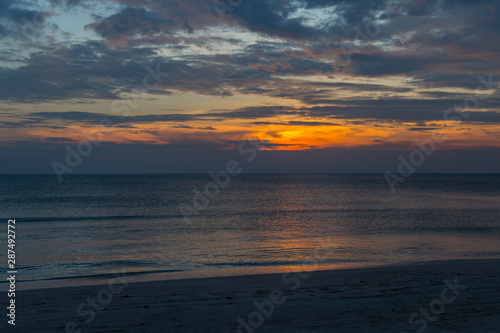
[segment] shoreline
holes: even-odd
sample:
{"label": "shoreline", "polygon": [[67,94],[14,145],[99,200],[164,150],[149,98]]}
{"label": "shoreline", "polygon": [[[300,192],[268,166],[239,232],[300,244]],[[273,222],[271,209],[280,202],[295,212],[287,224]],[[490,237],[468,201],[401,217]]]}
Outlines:
{"label": "shoreline", "polygon": [[[498,302],[500,295],[500,261],[477,262],[346,269],[306,272],[284,273],[141,282],[129,282],[118,276],[106,285],[102,285],[26,290],[18,291],[19,308],[16,327],[27,331],[76,332],[78,327],[84,332],[130,331],[137,332],[234,332],[275,332],[363,332],[415,332],[425,324],[433,327],[432,332],[449,329],[457,331],[479,332],[494,331],[500,321]],[[439,301],[447,284],[466,287],[450,302]],[[439,314],[429,314],[428,320],[418,313],[419,308],[430,305]],[[454,294],[447,292],[445,300],[451,300]],[[411,326],[409,322],[412,313],[417,313]],[[442,312],[435,304],[445,306]]]}
{"label": "shoreline", "polygon": [[[334,265],[330,264],[318,265],[311,265],[295,266],[292,270],[287,266],[257,267],[247,267],[227,269],[218,269],[191,271],[176,271],[168,272],[144,271],[124,273],[119,271],[87,276],[66,277],[38,280],[31,280],[27,281],[17,280],[17,290],[36,290],[80,287],[105,285],[111,279],[118,275],[125,277],[132,283],[159,282],[165,281],[188,280],[233,277],[281,274],[288,272],[302,271],[306,272],[341,271],[346,270],[346,271],[370,269],[398,268],[440,265],[469,264],[497,262],[500,266],[500,259],[486,259],[482,260],[474,259],[457,259],[453,260],[442,260],[419,262],[384,264],[362,265],[355,263],[348,265],[344,264]],[[3,291],[3,287],[8,285],[3,280],[0,284],[0,291]],[[312,267],[316,269],[308,269]]]}

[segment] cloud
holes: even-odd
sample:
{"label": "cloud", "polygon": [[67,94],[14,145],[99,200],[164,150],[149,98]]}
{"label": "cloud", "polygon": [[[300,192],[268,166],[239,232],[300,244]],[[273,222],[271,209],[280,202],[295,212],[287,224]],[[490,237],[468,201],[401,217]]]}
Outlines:
{"label": "cloud", "polygon": [[20,26],[33,21],[35,17],[38,23],[43,23],[44,19],[44,13],[39,11],[27,9],[22,7],[22,1],[17,5],[15,1],[7,0],[0,0],[0,18],[5,20],[16,25]]}
{"label": "cloud", "polygon": [[372,54],[355,53],[351,55],[352,65],[355,74],[366,76],[382,76],[400,74],[406,74],[420,70],[424,68],[426,64],[430,63],[443,62],[438,57],[405,55],[395,55],[382,53]]}
{"label": "cloud", "polygon": [[338,104],[345,104],[342,106],[316,106],[300,110],[305,111],[307,116],[312,117],[328,117],[340,119],[372,119],[403,122],[404,121],[429,121],[452,120],[454,117],[466,122],[473,122],[496,123],[500,122],[500,111],[467,111],[468,117],[464,118],[455,112],[446,115],[445,112],[453,107],[453,101],[429,100],[431,101],[422,100],[408,101],[398,100],[390,101],[380,101],[371,106],[366,106],[362,105],[362,101],[353,101],[346,106],[346,101],[337,101]]}
{"label": "cloud", "polygon": [[[16,122],[3,122],[0,126],[7,128],[17,128],[39,126],[56,126],[62,128],[57,125],[46,123],[50,120],[56,120],[89,125],[97,125],[102,119],[109,119],[111,126],[127,126],[133,124],[149,124],[161,122],[175,123],[174,128],[210,130],[215,130],[213,126],[194,127],[187,124],[193,121],[200,121],[221,122],[225,120],[243,120],[273,118],[279,116],[274,110],[281,110],[281,107],[257,106],[242,108],[230,111],[224,111],[188,114],[142,115],[123,117],[101,113],[71,111],[63,112],[42,112],[32,113]],[[411,121],[416,122],[439,121],[446,120],[444,110],[437,108],[432,110],[415,108],[403,110],[396,104],[392,107],[375,107],[345,106],[341,107],[331,106],[314,107],[302,109],[294,109],[289,107],[281,114],[307,116],[311,120],[296,120],[284,122],[268,121],[255,121],[251,124],[258,125],[303,126],[338,126],[338,123],[326,121],[315,121],[314,118],[331,118],[347,120],[353,120],[352,125],[367,124],[369,120],[406,122]],[[463,122],[478,123],[500,123],[500,112],[494,111],[468,111],[468,118],[459,117]],[[430,127],[414,127],[410,131],[427,131]],[[455,113],[447,114],[449,120],[459,115]],[[177,124],[184,121],[185,125]]]}
{"label": "cloud", "polygon": [[304,84],[317,87],[324,87],[340,89],[348,91],[359,92],[369,91],[390,92],[408,92],[412,90],[411,88],[401,87],[396,87],[378,84],[365,84],[342,82],[321,82],[311,81]]}
{"label": "cloud", "polygon": [[[465,66],[476,66],[482,58],[459,55],[438,45],[458,45],[467,38],[466,34],[451,40],[447,44],[435,42],[437,37],[429,33],[448,23],[455,27],[458,23],[453,21],[452,9],[462,18],[470,8],[463,2],[451,7],[445,2],[428,2],[426,6],[419,2],[409,2],[407,10],[410,17],[395,15],[381,27],[381,34],[365,42],[369,47],[360,47],[351,57],[352,62],[346,66],[338,62],[340,44],[349,37],[355,27],[362,27],[387,7],[386,1],[258,1],[248,0],[235,7],[227,15],[233,18],[224,24],[215,15],[213,6],[191,1],[179,3],[120,1],[123,5],[119,11],[100,19],[88,26],[105,40],[70,41],[59,52],[30,54],[21,67],[0,69],[0,98],[12,102],[36,103],[41,101],[109,99],[120,99],[123,92],[129,92],[140,84],[147,73],[145,67],[160,63],[163,71],[170,73],[168,78],[149,94],[170,95],[174,89],[182,93],[225,96],[240,94],[251,94],[300,99],[309,103],[323,102],[334,91],[399,93],[410,92],[417,84],[423,87],[472,87],[474,74],[455,73]],[[397,75],[409,77],[408,86],[392,87],[379,84],[359,84],[344,82],[299,82],[296,78],[307,75],[335,75],[376,77]],[[405,34],[410,32],[413,36],[406,41],[410,47],[403,51],[373,44],[393,34]],[[223,24],[230,30],[248,29],[250,40],[207,33],[192,34],[202,29],[210,29]],[[312,24],[314,10],[322,11],[334,8],[333,24]],[[229,43],[236,49],[228,53],[209,54],[195,51],[209,50],[217,40]],[[478,25],[479,19],[469,19],[462,22],[464,31],[472,29],[478,36],[483,29]],[[184,53],[174,58],[161,55],[163,48]],[[126,44],[117,49],[109,40],[125,40]],[[270,87],[269,83],[274,80],[290,88]],[[492,3],[482,2],[476,12],[486,15],[483,7]],[[265,40],[257,34],[265,33],[279,38]],[[493,13],[485,20],[494,27]],[[437,13],[441,15],[439,22],[431,16]],[[70,6],[82,6],[80,2],[72,2]],[[448,71],[436,71],[440,66]],[[490,53],[496,50],[489,47]]]}
{"label": "cloud", "polygon": [[[471,95],[480,84],[478,77],[491,75],[494,82],[500,82],[500,44],[495,42],[500,31],[500,10],[498,1],[409,0],[383,21],[379,15],[388,8],[389,1],[296,0],[244,0],[219,18],[211,1],[194,0],[170,1],[110,0],[105,2],[68,0],[60,16],[42,13],[41,2],[0,2],[0,32],[7,32],[37,13],[44,14],[46,27],[37,32],[61,45],[59,49],[18,47],[1,55],[0,100],[33,113],[19,112],[3,113],[1,127],[10,129],[40,127],[54,129],[69,124],[94,125],[104,118],[112,120],[113,126],[134,129],[134,124],[170,123],[173,127],[196,130],[207,137],[216,135],[217,125],[227,120],[246,120],[250,125],[333,126],[338,118],[352,126],[401,126],[402,122],[418,123],[443,120],[444,112]],[[132,96],[142,96],[151,99],[171,98],[181,102],[196,95],[196,101],[210,103],[215,97],[237,101],[237,107],[214,108],[209,105],[195,113],[179,110],[158,111],[124,118],[97,111],[33,112],[33,106],[42,103],[75,103],[71,110],[78,110],[78,103],[111,102],[123,103]],[[488,97],[464,122],[487,125],[499,123],[500,100],[498,91]],[[60,31],[76,13],[94,8],[100,9],[79,27],[77,23],[68,31]],[[273,104],[286,105],[287,120],[277,120]],[[437,127],[411,125],[410,132],[425,132]],[[165,75],[157,85],[151,74],[157,67]],[[354,46],[348,62],[341,51],[344,45]],[[370,27],[377,31],[369,36],[360,36],[359,31],[366,33]],[[156,85],[150,89],[144,89],[144,82]]]}
{"label": "cloud", "polygon": [[407,129],[407,130],[412,131],[436,131],[441,129],[442,128],[434,127],[426,127],[428,128],[422,127],[412,127]]}
{"label": "cloud", "polygon": [[87,29],[92,29],[101,36],[107,39],[121,39],[131,37],[138,34],[143,35],[162,33],[168,34],[171,29],[176,26],[175,22],[165,18],[157,13],[143,8],[125,7],[121,11],[95,23],[86,26]]}
{"label": "cloud", "polygon": [[[480,75],[475,74],[458,74],[443,72],[431,72],[424,75],[417,75],[412,79],[412,83],[416,84],[424,88],[434,88],[453,87],[467,89],[475,89],[479,87],[481,89],[485,89],[485,86],[481,83],[480,79]],[[496,83],[500,82],[500,75],[492,75],[491,81]],[[486,79],[487,81],[490,79]]]}
{"label": "cloud", "polygon": [[318,121],[290,121],[286,124],[294,126],[339,126],[339,124],[334,123],[330,122]]}
{"label": "cloud", "polygon": [[[255,119],[273,117],[277,116],[276,110],[280,110],[281,114],[297,115],[305,113],[290,108],[288,111],[282,112],[283,107],[279,106],[256,106],[254,107],[246,107],[233,110],[221,110],[217,112],[209,112],[193,114],[178,113],[174,114],[145,115],[125,116],[127,117],[99,113],[76,111],[54,112],[37,112],[29,114],[29,117],[35,120],[45,120],[49,119],[85,123],[97,123],[105,118],[110,119],[113,124],[136,123],[174,122],[182,122],[198,120],[220,121],[228,119]],[[207,126],[202,129],[213,129],[211,126]]]}

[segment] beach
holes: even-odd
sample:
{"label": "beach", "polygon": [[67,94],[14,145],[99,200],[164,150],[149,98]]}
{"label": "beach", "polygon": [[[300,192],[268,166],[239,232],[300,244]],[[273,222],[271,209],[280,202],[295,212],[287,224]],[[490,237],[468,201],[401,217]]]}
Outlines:
{"label": "beach", "polygon": [[111,279],[105,285],[18,291],[15,331],[26,332],[399,332],[499,332],[500,261],[437,264],[287,273],[144,282],[135,283],[119,276]]}
{"label": "beach", "polygon": [[14,1],[0,0],[0,130],[0,247],[3,275],[0,279],[0,333],[116,333],[121,332],[160,333],[373,333],[500,332],[500,46],[500,1],[408,0],[267,0],[116,0]]}

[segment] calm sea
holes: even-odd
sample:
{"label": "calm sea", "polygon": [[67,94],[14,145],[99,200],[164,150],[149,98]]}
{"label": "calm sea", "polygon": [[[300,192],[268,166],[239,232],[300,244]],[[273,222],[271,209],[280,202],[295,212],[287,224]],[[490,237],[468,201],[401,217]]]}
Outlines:
{"label": "calm sea", "polygon": [[[362,175],[240,175],[232,177],[226,188],[214,187],[209,175],[94,175],[66,176],[61,184],[54,175],[38,176],[0,176],[0,215],[6,233],[8,219],[16,219],[16,261],[19,281],[27,281],[36,286],[35,281],[79,282],[105,278],[119,271],[137,277],[164,278],[277,272],[290,269],[312,268],[316,269],[416,264],[432,261],[481,260],[500,259],[500,175],[413,175],[393,193],[381,174]],[[191,216],[186,218],[179,207],[182,203]],[[201,197],[207,184],[212,195]],[[2,248],[7,251],[6,237],[2,237]]]}

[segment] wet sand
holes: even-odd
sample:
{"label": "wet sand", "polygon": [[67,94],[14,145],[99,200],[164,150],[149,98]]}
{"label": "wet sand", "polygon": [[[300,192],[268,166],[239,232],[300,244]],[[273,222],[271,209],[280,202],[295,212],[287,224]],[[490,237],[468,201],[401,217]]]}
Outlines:
{"label": "wet sand", "polygon": [[500,332],[500,261],[487,263],[437,264],[414,266],[373,268],[291,273],[145,282],[129,282],[121,277],[110,279],[106,285],[17,291],[16,296],[16,327],[8,325],[6,315],[0,325],[1,331],[26,332],[263,332],[418,332]]}

